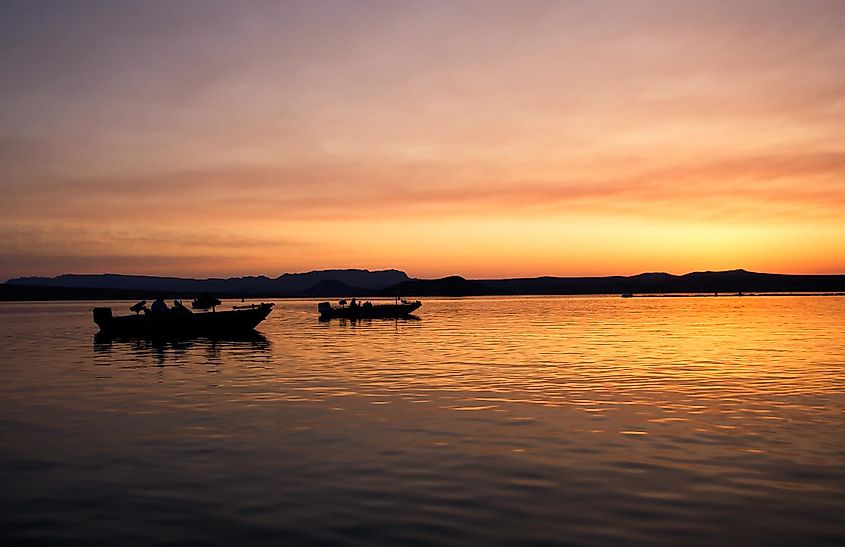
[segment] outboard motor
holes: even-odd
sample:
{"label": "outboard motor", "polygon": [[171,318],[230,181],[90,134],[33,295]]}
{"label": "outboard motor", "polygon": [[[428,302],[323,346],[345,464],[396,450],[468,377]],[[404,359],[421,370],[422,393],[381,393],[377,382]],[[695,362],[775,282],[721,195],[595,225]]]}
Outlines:
{"label": "outboard motor", "polygon": [[326,314],[330,312],[332,308],[330,302],[322,302],[318,304],[318,310],[321,315]]}
{"label": "outboard motor", "polygon": [[95,307],[93,310],[93,320],[97,325],[102,327],[103,323],[108,323],[113,317],[111,307]]}

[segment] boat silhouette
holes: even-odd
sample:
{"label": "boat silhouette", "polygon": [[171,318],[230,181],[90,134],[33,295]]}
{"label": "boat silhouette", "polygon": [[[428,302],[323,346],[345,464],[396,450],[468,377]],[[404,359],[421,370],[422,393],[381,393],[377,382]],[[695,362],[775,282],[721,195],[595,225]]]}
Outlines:
{"label": "boat silhouette", "polygon": [[326,320],[334,318],[357,319],[388,318],[402,318],[407,317],[423,305],[420,301],[398,300],[392,304],[374,304],[367,302],[360,304],[354,298],[348,305],[346,300],[339,301],[338,306],[334,306],[329,302],[322,302],[317,305],[321,320]]}
{"label": "boat silhouette", "polygon": [[230,335],[250,332],[267,317],[274,307],[274,303],[263,303],[239,307],[233,310],[201,313],[193,313],[182,306],[176,306],[167,313],[158,314],[150,313],[141,305],[134,305],[131,310],[137,312],[133,315],[113,316],[111,307],[97,307],[93,309],[93,319],[103,334],[127,336],[173,336],[196,335]]}

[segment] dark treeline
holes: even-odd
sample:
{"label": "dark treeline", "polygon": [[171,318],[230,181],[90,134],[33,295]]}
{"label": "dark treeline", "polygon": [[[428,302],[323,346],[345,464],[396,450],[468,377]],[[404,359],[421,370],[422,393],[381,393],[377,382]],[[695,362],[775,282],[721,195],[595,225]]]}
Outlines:
{"label": "dark treeline", "polygon": [[52,278],[18,278],[0,285],[0,300],[116,300],[149,299],[160,293],[166,298],[193,298],[208,291],[222,298],[344,297],[435,296],[534,295],[620,294],[745,293],[845,293],[845,275],[794,275],[757,273],[740,270],[717,272],[696,272],[678,276],[665,273],[646,273],[633,276],[581,277],[548,277],[505,279],[469,280],[459,276],[452,276],[439,279],[412,279],[399,270],[368,271],[364,270],[325,270],[298,274],[285,274],[274,279],[266,277],[243,277],[224,279],[195,279],[108,274],[98,275],[65,275]]}
{"label": "dark treeline", "polygon": [[408,276],[403,272],[396,270],[371,271],[359,269],[348,269],[344,270],[323,270],[304,273],[287,273],[275,278],[259,276],[199,279],[170,277],[112,274],[99,274],[89,275],[67,274],[51,278],[41,277],[25,277],[8,280],[6,285],[99,289],[137,289],[141,290],[189,293],[199,293],[206,292],[218,294],[245,295],[297,295],[305,292],[322,282],[340,282],[359,289],[378,290],[409,280]]}
{"label": "dark treeline", "polygon": [[[159,295],[168,300],[176,299],[189,300],[201,296],[204,292],[188,291],[161,291],[145,289],[84,288],[16,285],[4,284],[0,286],[0,301],[32,301],[79,300],[146,300],[150,301]],[[216,293],[219,298],[243,298],[241,294]]]}
{"label": "dark treeline", "polygon": [[484,284],[505,294],[607,294],[622,293],[651,294],[695,293],[810,292],[836,292],[845,291],[845,275],[797,275],[758,273],[741,270],[714,272],[695,272],[678,276],[665,273],[646,273],[630,276],[567,278],[544,277],[523,279],[485,280]]}

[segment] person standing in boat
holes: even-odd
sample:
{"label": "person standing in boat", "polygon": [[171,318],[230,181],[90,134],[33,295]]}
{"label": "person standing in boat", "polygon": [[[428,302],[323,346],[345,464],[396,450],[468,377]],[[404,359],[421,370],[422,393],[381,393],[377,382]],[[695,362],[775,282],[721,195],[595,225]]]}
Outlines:
{"label": "person standing in boat", "polygon": [[151,314],[156,315],[161,315],[166,314],[170,311],[164,300],[163,296],[159,294],[156,299],[151,306]]}

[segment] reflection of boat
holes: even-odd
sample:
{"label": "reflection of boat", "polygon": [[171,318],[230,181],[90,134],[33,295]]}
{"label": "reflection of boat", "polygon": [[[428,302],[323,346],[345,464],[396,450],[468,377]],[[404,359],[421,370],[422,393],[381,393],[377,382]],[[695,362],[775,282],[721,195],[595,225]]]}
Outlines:
{"label": "reflection of boat", "polygon": [[264,335],[254,329],[230,334],[218,333],[203,334],[181,333],[176,333],[172,335],[160,335],[142,336],[99,331],[94,336],[94,346],[108,346],[114,343],[150,343],[163,342],[178,344],[191,344],[200,343],[212,346],[219,344],[247,344],[254,348],[265,349],[269,348],[270,342]]}
{"label": "reflection of boat", "polygon": [[333,306],[328,302],[323,302],[318,305],[318,309],[321,319],[341,318],[352,319],[387,318],[402,318],[410,316],[411,313],[422,306],[421,301],[410,301],[402,300],[392,304],[374,304],[367,302],[363,304],[359,304],[354,300],[347,306],[345,300],[341,300],[338,306]]}
{"label": "reflection of boat", "polygon": [[185,309],[179,313],[174,311],[164,314],[154,314],[148,313],[114,317],[111,308],[103,307],[93,309],[94,322],[99,326],[102,333],[129,336],[168,336],[197,334],[210,335],[229,335],[251,331],[268,316],[275,304],[263,303],[251,307],[228,311],[201,313],[191,313]]}
{"label": "reflection of boat", "polygon": [[184,365],[191,363],[219,364],[230,358],[238,360],[243,357],[253,359],[263,353],[268,360],[272,344],[267,338],[257,331],[253,330],[244,333],[228,334],[189,334],[185,333],[161,335],[125,335],[99,332],[94,335],[93,351],[101,360],[96,364],[108,366],[119,363],[126,357],[136,359],[134,367]]}

